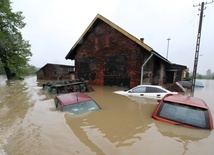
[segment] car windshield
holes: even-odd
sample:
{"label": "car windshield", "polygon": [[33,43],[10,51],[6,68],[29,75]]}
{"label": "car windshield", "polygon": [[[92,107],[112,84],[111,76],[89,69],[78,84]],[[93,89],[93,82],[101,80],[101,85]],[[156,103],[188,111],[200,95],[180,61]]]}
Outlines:
{"label": "car windshield", "polygon": [[76,114],[80,114],[91,111],[96,110],[101,108],[92,100],[88,100],[90,101],[81,102],[76,104],[66,105],[68,106],[63,107],[63,111],[68,112],[70,112]]}
{"label": "car windshield", "polygon": [[209,119],[208,115],[208,111],[206,109],[190,106],[185,105],[176,103],[168,102],[164,102],[161,106],[158,112],[158,116],[166,119],[174,121],[179,123],[197,127],[206,129],[210,129]]}

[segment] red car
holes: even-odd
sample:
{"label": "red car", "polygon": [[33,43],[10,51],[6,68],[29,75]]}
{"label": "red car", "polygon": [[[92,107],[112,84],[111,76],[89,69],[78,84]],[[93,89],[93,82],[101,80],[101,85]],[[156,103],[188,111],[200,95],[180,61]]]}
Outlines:
{"label": "red car", "polygon": [[99,105],[91,98],[85,94],[83,94],[85,93],[76,92],[72,93],[62,94],[55,97],[55,100],[54,98],[56,108],[60,110],[61,111],[70,112],[76,114],[81,114],[87,112],[93,111],[99,109],[100,109]]}
{"label": "red car", "polygon": [[212,130],[213,128],[213,122],[210,110],[204,101],[198,98],[184,95],[176,94],[170,94],[165,96],[162,100],[160,100],[152,116],[154,119],[165,122],[177,125],[181,125],[183,126],[199,128],[208,129]]}

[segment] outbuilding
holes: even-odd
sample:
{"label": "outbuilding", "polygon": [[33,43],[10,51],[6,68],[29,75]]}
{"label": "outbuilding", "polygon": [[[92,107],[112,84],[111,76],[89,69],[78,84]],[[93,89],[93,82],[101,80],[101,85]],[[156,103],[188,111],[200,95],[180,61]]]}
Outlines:
{"label": "outbuilding", "polygon": [[36,72],[37,78],[39,80],[69,80],[73,78],[74,78],[74,73],[75,69],[74,66],[58,64],[54,64],[48,63],[45,65]]}

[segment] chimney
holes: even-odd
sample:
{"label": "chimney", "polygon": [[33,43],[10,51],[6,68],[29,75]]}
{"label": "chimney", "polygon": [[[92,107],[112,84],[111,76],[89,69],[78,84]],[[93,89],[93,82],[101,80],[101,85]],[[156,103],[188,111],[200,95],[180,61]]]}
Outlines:
{"label": "chimney", "polygon": [[144,38],[140,38],[140,41],[144,43]]}

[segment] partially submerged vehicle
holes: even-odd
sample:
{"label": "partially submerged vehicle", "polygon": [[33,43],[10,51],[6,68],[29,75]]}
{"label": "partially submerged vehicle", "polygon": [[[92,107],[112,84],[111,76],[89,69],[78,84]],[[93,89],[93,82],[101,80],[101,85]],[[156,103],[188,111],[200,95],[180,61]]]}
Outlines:
{"label": "partially submerged vehicle", "polygon": [[213,128],[213,122],[211,113],[209,108],[204,101],[198,98],[179,94],[175,95],[170,94],[165,96],[162,100],[160,100],[152,116],[155,119],[164,122],[173,124],[178,125],[196,128],[208,129],[212,130]]}
{"label": "partially submerged vehicle", "polygon": [[[179,84],[185,88],[190,89],[192,88],[193,83],[190,81],[179,81]],[[200,81],[196,80],[195,83],[195,87],[204,87],[203,83]]]}
{"label": "partially submerged vehicle", "polygon": [[56,108],[57,109],[64,112],[70,112],[74,114],[81,114],[89,112],[96,110],[101,109],[99,105],[90,97],[87,95],[83,93],[78,92],[74,92],[74,93],[61,94],[61,95],[56,96],[54,100]]}
{"label": "partially submerged vehicle", "polygon": [[[192,89],[192,87],[193,83],[190,81],[180,81],[176,82],[172,84],[170,90],[169,88],[170,91],[185,92],[188,90]],[[195,81],[195,87],[199,87],[203,88],[204,87],[203,83],[199,81]]]}
{"label": "partially submerged vehicle", "polygon": [[177,94],[177,92],[172,92],[166,89],[161,86],[155,85],[139,85],[131,89],[123,91],[116,91],[115,93],[127,96],[140,97],[144,97],[148,98],[159,99],[163,98],[166,94]]}
{"label": "partially submerged vehicle", "polygon": [[202,82],[200,81],[195,81],[195,87],[202,87],[203,89],[204,86]]}
{"label": "partially submerged vehicle", "polygon": [[192,82],[188,81],[178,81],[179,84],[183,87],[187,89],[191,89],[192,87]]}
{"label": "partially submerged vehicle", "polygon": [[[183,85],[179,83],[181,82],[176,82],[174,83],[173,83],[169,89],[171,91],[182,92],[186,92],[187,90],[187,88],[183,86],[181,86]],[[190,88],[191,88],[191,87],[190,86]]]}
{"label": "partially submerged vehicle", "polygon": [[92,87],[87,83],[89,82],[85,80],[81,78],[81,79],[72,80],[68,81],[62,81],[52,82],[48,82],[44,84],[43,83],[43,88],[44,90],[53,94],[57,94],[73,92],[89,92],[93,91]]}

